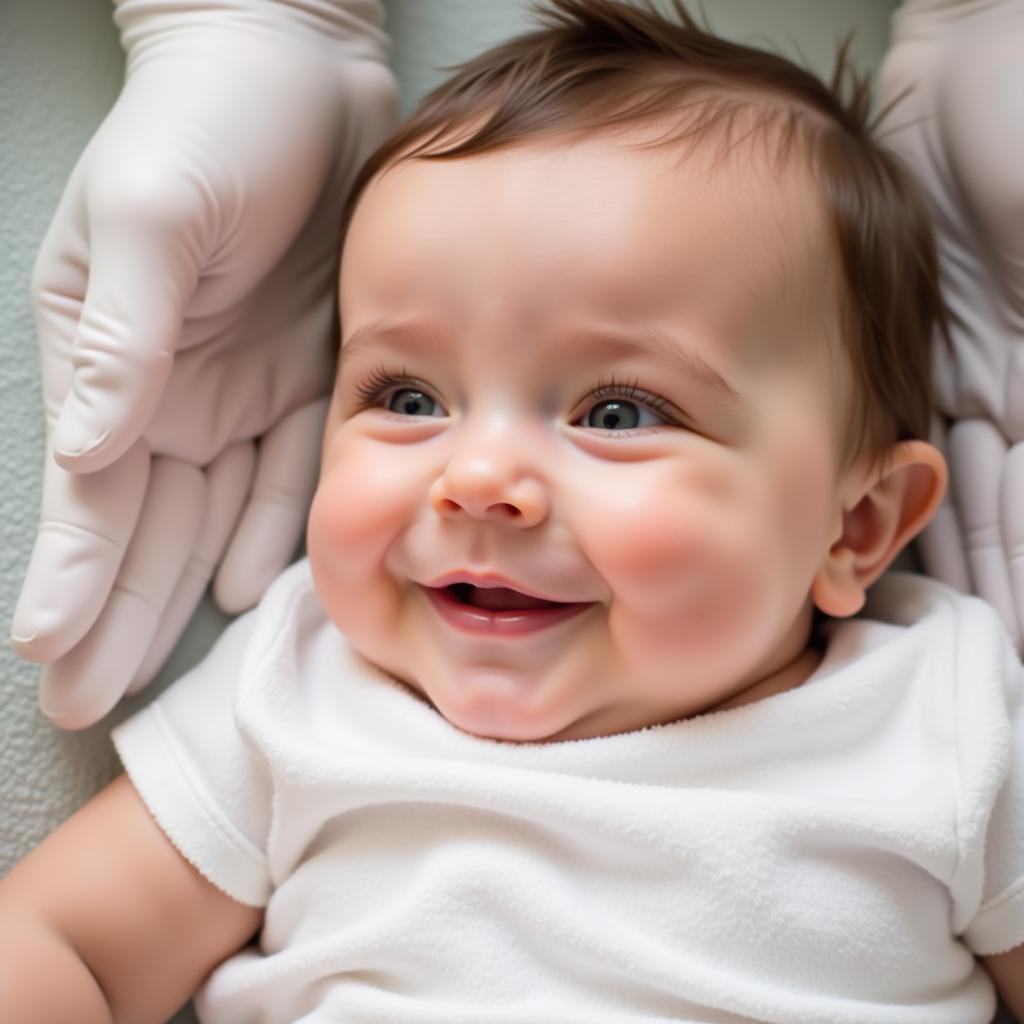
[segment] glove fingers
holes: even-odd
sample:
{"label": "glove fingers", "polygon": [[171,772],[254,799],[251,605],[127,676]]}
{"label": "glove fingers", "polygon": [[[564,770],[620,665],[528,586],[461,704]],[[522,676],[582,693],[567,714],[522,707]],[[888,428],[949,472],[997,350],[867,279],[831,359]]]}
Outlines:
{"label": "glove fingers", "polygon": [[1004,473],[1001,515],[1004,547],[1006,551],[1012,596],[1016,613],[1018,650],[1024,637],[1024,442],[1012,447],[1008,453]]}
{"label": "glove fingers", "polygon": [[205,470],[207,495],[204,515],[194,549],[171,595],[152,642],[127,691],[128,696],[140,692],[157,675],[193,614],[234,529],[243,504],[250,490],[255,462],[254,445],[247,443],[239,443],[228,448]]}
{"label": "glove fingers", "polygon": [[252,494],[215,580],[214,595],[219,607],[230,613],[239,612],[255,604],[273,578],[281,572],[292,558],[303,531],[318,474],[323,426],[329,404],[328,399],[321,399],[296,410],[273,427],[261,438]]}
{"label": "glove fingers", "polygon": [[115,464],[87,477],[75,477],[47,457],[44,467],[43,494],[39,531],[12,622],[12,643],[21,656],[32,661],[50,662],[68,653],[89,631],[108,597],[140,513],[151,467],[148,448],[140,441]]}
{"label": "glove fingers", "polygon": [[949,433],[949,452],[954,495],[963,527],[968,562],[977,593],[996,608],[1014,639],[1018,641],[1018,627],[1000,521],[1003,471],[1007,453],[1006,441],[992,423],[985,420],[966,420],[954,424]]}
{"label": "glove fingers", "polygon": [[88,245],[78,228],[81,217],[77,212],[76,188],[71,180],[36,259],[31,285],[33,309],[42,370],[44,403],[48,426],[54,425],[70,386],[72,372],[71,353],[88,281]]}
{"label": "glove fingers", "polygon": [[[916,545],[928,574],[941,580],[966,594],[973,593],[973,589],[965,549],[963,529],[954,502],[952,488],[947,490],[932,520],[917,540]],[[948,439],[944,421],[939,417],[934,417],[929,439],[943,452],[949,462]]]}
{"label": "glove fingers", "polygon": [[[125,209],[97,214],[89,258],[88,283],[72,339],[48,337],[42,343],[63,352],[70,349],[71,368],[51,439],[56,459],[73,472],[93,472],[115,461],[139,437],[156,409],[171,373],[186,303],[195,289],[199,274],[198,255],[176,238],[182,227],[163,223],[137,208],[138,203],[125,202]],[[70,316],[49,318],[54,331],[67,330]],[[51,295],[46,304],[55,309],[58,301]]]}
{"label": "glove fingers", "polygon": [[121,698],[149,649],[168,601],[194,545],[206,505],[206,486],[202,470],[175,459],[155,458],[151,469],[149,486],[136,529],[111,593],[91,630],[75,648],[44,670],[40,686],[40,704],[44,713],[63,729],[81,729],[101,719]]}

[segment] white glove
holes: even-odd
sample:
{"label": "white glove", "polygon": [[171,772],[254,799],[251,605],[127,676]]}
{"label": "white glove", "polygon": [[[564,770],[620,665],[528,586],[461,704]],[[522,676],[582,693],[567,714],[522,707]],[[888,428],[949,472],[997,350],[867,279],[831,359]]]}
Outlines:
{"label": "white glove", "polygon": [[39,695],[44,712],[66,729],[98,721],[126,691],[138,690],[156,673],[184,626],[218,562],[214,594],[227,612],[249,607],[293,555],[316,480],[322,423],[333,378],[337,340],[334,299],[341,213],[350,182],[364,159],[395,125],[397,89],[386,65],[379,0],[236,0],[163,2],[120,0],[115,15],[129,59],[124,89],[74,169],[36,263],[34,294],[49,438],[40,529],[11,628],[20,655],[46,663]]}
{"label": "white glove", "polygon": [[937,231],[944,294],[953,316],[951,350],[938,338],[935,345],[937,399],[944,420],[936,425],[934,440],[946,451],[951,473],[950,498],[923,538],[921,550],[928,572],[987,599],[999,610],[1019,649],[1024,632],[1024,172],[1024,4],[1019,0],[942,0],[906,0],[893,17],[894,41],[880,73],[879,103],[883,105],[910,90],[887,117],[880,136],[915,170],[929,197]]}

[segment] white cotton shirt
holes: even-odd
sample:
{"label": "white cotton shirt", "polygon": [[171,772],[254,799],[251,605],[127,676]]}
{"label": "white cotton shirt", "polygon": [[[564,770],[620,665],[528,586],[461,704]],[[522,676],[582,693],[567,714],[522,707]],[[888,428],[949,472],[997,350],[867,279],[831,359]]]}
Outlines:
{"label": "white cotton shirt", "polygon": [[213,883],[241,902],[267,908],[259,941],[216,968],[196,1000],[206,1024],[341,1022],[356,1024],[632,1024],[669,1021],[696,1024],[987,1024],[996,1008],[991,984],[971,953],[999,953],[1024,942],[1024,720],[1020,665],[991,609],[930,580],[895,575],[875,587],[866,618],[833,624],[823,665],[803,686],[753,704],[623,735],[544,744],[503,743],[463,734],[411,692],[361,660],[324,616],[304,561],[278,579],[257,609],[232,625],[206,661],[114,732],[118,752],[145,803],[178,849]]}

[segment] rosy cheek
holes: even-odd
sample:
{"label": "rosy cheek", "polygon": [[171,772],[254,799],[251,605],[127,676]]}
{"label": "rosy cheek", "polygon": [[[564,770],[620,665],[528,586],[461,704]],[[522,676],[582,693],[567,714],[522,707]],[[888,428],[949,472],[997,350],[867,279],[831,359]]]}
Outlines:
{"label": "rosy cheek", "polygon": [[692,478],[651,479],[649,488],[634,489],[629,497],[605,500],[599,528],[587,532],[587,547],[591,558],[613,593],[612,626],[623,640],[654,658],[684,649],[692,656],[702,651],[715,658],[733,642],[737,633],[749,629],[760,608],[770,599],[769,582],[757,567],[764,564],[763,551],[766,539],[757,519],[743,510],[753,506],[751,496],[729,489],[722,482]]}
{"label": "rosy cheek", "polygon": [[632,473],[630,481],[606,487],[601,500],[601,516],[590,518],[585,540],[599,571],[606,576],[614,591],[653,612],[704,593],[725,572],[732,574],[734,565],[746,563],[751,549],[750,525],[736,514],[748,503],[739,486],[728,487],[719,479],[692,471],[664,472],[653,466],[648,474]]}
{"label": "rosy cheek", "polygon": [[409,486],[399,473],[382,472],[380,464],[363,452],[342,458],[329,458],[313,500],[308,523],[307,544],[311,564],[321,598],[335,622],[341,625],[360,615],[360,604],[368,608],[372,599],[387,595],[393,589],[392,582],[380,569],[384,555],[409,520]]}
{"label": "rosy cheek", "polygon": [[325,557],[329,554],[341,561],[357,563],[368,551],[368,547],[375,544],[382,522],[381,507],[374,494],[366,487],[366,477],[362,478],[357,492],[345,479],[349,474],[344,471],[334,471],[320,483],[313,500],[310,516],[310,542],[316,545],[318,557]]}

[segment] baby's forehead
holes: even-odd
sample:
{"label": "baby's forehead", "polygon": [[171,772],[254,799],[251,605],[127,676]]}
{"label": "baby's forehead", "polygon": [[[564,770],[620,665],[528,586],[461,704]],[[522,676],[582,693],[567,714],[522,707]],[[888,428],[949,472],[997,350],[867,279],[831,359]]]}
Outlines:
{"label": "baby's forehead", "polygon": [[[782,155],[773,140],[754,135],[726,146],[707,134],[692,143],[665,140],[656,128],[636,128],[542,141],[494,153],[495,160],[537,159],[545,172],[536,176],[531,200],[552,219],[569,186],[577,217],[586,217],[588,209],[599,209],[602,228],[609,222],[609,207],[623,210],[622,235],[605,238],[594,234],[595,261],[581,264],[604,268],[611,288],[620,274],[633,285],[624,258],[627,252],[662,246],[669,273],[677,272],[681,288],[691,279],[708,288],[738,286],[764,304],[763,315],[789,310],[812,314],[833,329],[839,312],[842,270],[829,210],[809,162],[793,149]],[[616,251],[616,240],[634,248]]]}
{"label": "baby's forehead", "polygon": [[[706,104],[694,104],[688,116],[669,121],[663,117],[518,138],[490,148],[474,149],[464,156],[437,158],[434,154],[480,129],[476,121],[451,130],[421,154],[399,154],[384,172],[424,160],[457,173],[464,161],[484,160],[493,165],[513,166],[532,163],[554,172],[568,168],[568,174],[603,165],[603,190],[606,198],[616,197],[642,179],[646,190],[659,196],[665,215],[671,215],[673,189],[700,189],[710,202],[721,204],[723,214],[735,209],[735,220],[742,229],[742,217],[753,222],[769,216],[783,221],[786,228],[778,240],[785,244],[830,241],[820,189],[816,182],[802,118],[788,119],[794,105],[771,102],[752,104],[747,99],[724,112]],[[533,183],[535,191],[528,198],[536,202],[563,180],[541,176]],[[629,176],[620,173],[627,163],[631,165]]]}
{"label": "baby's forehead", "polygon": [[[531,175],[529,194],[520,195],[522,216],[527,216],[552,196],[564,199],[567,178],[577,175],[575,210],[585,216],[587,202],[600,206],[632,199],[639,213],[645,199],[657,207],[661,217],[671,217],[679,204],[672,200],[700,193],[704,207],[715,206],[723,229],[733,226],[742,231],[766,219],[778,222],[780,248],[804,242],[819,244],[831,241],[821,195],[809,164],[790,146],[784,150],[761,133],[738,140],[709,131],[696,138],[674,139],[663,125],[656,123],[531,137],[455,157],[426,154],[401,154],[376,176],[369,190],[383,179],[426,166],[433,181],[448,179],[451,190],[471,204],[473,195],[458,191],[469,181],[500,180],[505,193],[510,192],[517,169]],[[424,179],[413,170],[414,188],[424,188]],[[477,172],[478,167],[491,171],[488,176]]]}
{"label": "baby's forehead", "polygon": [[[385,220],[384,232],[397,243],[387,259],[442,265],[460,251],[478,247],[484,260],[498,252],[509,275],[526,265],[546,269],[532,281],[538,292],[554,280],[567,307],[575,294],[599,294],[613,311],[642,318],[677,294],[711,310],[731,335],[764,337],[764,327],[775,328],[779,344],[790,345],[801,338],[809,315],[818,337],[828,336],[835,316],[835,252],[819,192],[804,161],[781,161],[756,142],[723,150],[704,139],[699,146],[664,141],[657,126],[527,139],[464,157],[436,159],[414,157],[397,161],[383,176],[375,209]],[[515,284],[505,276],[494,279],[496,293]]]}

